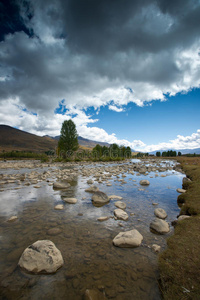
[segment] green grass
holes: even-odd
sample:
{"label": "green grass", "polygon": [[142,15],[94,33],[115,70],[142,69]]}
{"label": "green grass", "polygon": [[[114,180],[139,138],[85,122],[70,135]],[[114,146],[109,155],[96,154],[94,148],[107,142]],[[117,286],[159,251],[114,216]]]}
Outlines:
{"label": "green grass", "polygon": [[182,221],[176,225],[174,233],[167,241],[168,248],[159,256],[160,284],[164,300],[169,300],[200,299],[200,220],[200,158],[188,158],[182,157],[177,159],[181,162],[181,165],[186,174],[192,181],[189,185],[183,186],[188,188],[185,194],[178,197],[180,199],[184,202],[184,204],[181,209],[181,214],[187,214],[191,215],[191,218]]}

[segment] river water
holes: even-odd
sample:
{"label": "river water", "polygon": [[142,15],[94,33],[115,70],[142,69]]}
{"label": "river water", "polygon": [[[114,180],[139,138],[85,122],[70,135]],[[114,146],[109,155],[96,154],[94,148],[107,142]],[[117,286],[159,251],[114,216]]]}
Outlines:
{"label": "river water", "polygon": [[[131,174],[125,171],[123,175],[109,177],[110,187],[105,181],[95,184],[108,195],[117,195],[122,197],[127,206],[126,211],[130,217],[126,222],[112,218],[104,222],[100,222],[96,219],[102,216],[112,216],[115,208],[114,199],[102,207],[94,207],[91,200],[92,194],[84,191],[88,186],[87,181],[89,177],[80,172],[74,177],[70,188],[65,191],[54,190],[52,184],[56,179],[56,170],[68,168],[59,164],[31,169],[26,168],[16,169],[1,169],[0,174],[7,174],[9,178],[23,173],[36,172],[36,175],[48,172],[48,177],[35,184],[26,185],[24,180],[20,183],[15,181],[8,183],[0,181],[0,299],[56,299],[81,300],[86,289],[96,289],[105,294],[107,299],[128,300],[146,299],[151,300],[161,299],[158,281],[158,266],[157,261],[158,255],[151,248],[152,244],[157,244],[161,246],[161,252],[166,246],[166,238],[173,233],[173,227],[170,225],[170,233],[165,235],[157,235],[151,232],[149,228],[150,223],[154,218],[154,208],[159,207],[165,209],[168,215],[166,221],[170,223],[179,215],[179,209],[177,205],[177,188],[181,188],[184,175],[172,169],[161,172],[150,172],[146,175],[135,172]],[[18,266],[19,259],[25,248],[36,241],[48,239],[52,241],[61,252],[64,260],[64,266],[53,275],[39,275],[29,274],[21,270]],[[143,235],[143,242],[139,248],[118,248],[113,245],[112,240],[119,232],[136,229]],[[54,209],[55,205],[63,203],[62,196],[78,198],[77,204],[64,204],[64,209],[60,211]],[[60,228],[60,233],[56,235],[49,235],[50,228]],[[143,179],[150,180],[150,185],[144,187],[138,183]],[[87,164],[86,168],[101,168],[101,165]],[[15,222],[7,222],[12,215],[18,216]],[[70,166],[71,173],[75,169],[79,171],[80,167],[76,164],[76,167]],[[172,167],[174,163],[170,161],[168,165]],[[109,164],[109,166],[116,166],[116,164]],[[155,207],[152,203],[159,203]],[[150,162],[146,162],[147,167]],[[124,182],[120,181],[123,177]]]}

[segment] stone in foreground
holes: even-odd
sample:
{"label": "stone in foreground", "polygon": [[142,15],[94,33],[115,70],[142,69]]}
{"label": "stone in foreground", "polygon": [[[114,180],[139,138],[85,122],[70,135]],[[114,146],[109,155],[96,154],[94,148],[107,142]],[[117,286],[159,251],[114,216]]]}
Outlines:
{"label": "stone in foreground", "polygon": [[83,299],[84,300],[105,300],[107,299],[105,295],[103,295],[105,294],[99,291],[100,290],[91,289],[87,289],[84,294]]}
{"label": "stone in foreground", "polygon": [[157,218],[155,220],[150,223],[150,228],[151,230],[157,232],[155,233],[163,234],[168,233],[170,231],[169,226],[169,224],[165,221],[161,219]]}
{"label": "stone in foreground", "polygon": [[137,247],[141,245],[143,238],[143,236],[135,229],[132,230],[124,232],[120,232],[113,240],[113,244],[118,247],[123,247],[127,248],[132,247]]}
{"label": "stone in foreground", "polygon": [[114,195],[110,195],[109,198],[111,200],[121,200],[124,199],[120,196]]}
{"label": "stone in foreground", "polygon": [[184,189],[178,188],[176,191],[179,193],[185,193],[187,191]]}
{"label": "stone in foreground", "polygon": [[63,201],[70,204],[74,204],[77,203],[77,199],[75,198],[63,198]]}
{"label": "stone in foreground", "polygon": [[128,219],[128,215],[124,210],[117,208],[119,209],[115,209],[114,211],[114,215],[117,217],[115,218],[126,221]]}
{"label": "stone in foreground", "polygon": [[126,208],[126,204],[125,203],[121,201],[118,201],[114,203],[117,208],[124,209]]}
{"label": "stone in foreground", "polygon": [[90,187],[85,190],[85,192],[95,193],[95,192],[99,191],[99,188],[97,186],[93,185],[90,186]]}
{"label": "stone in foreground", "polygon": [[68,189],[70,186],[70,184],[65,182],[66,183],[60,182],[54,182],[53,184],[53,188],[56,189]]}
{"label": "stone in foreground", "polygon": [[111,216],[107,216],[103,217],[99,217],[97,220],[101,222],[105,221],[111,218],[109,217]]}
{"label": "stone in foreground", "polygon": [[49,240],[38,240],[38,241],[34,243],[24,250],[24,251],[19,261],[18,265],[23,269],[24,269],[29,272],[37,274],[42,273],[55,273],[64,263],[61,253],[56,247],[54,243]]}
{"label": "stone in foreground", "polygon": [[63,210],[64,209],[64,205],[63,204],[59,204],[55,206],[54,209],[57,210]]}
{"label": "stone in foreground", "polygon": [[151,183],[147,180],[141,180],[140,183],[140,185],[149,185]]}
{"label": "stone in foreground", "polygon": [[92,201],[94,205],[98,205],[100,206],[105,204],[109,202],[109,200],[108,196],[104,193],[100,191],[98,191],[94,193],[92,197]]}
{"label": "stone in foreground", "polygon": [[157,253],[159,253],[161,249],[161,246],[157,245],[158,244],[153,244],[152,246],[152,250]]}
{"label": "stone in foreground", "polygon": [[160,208],[156,208],[154,211],[155,216],[161,219],[166,219],[167,215],[167,214],[164,209]]}

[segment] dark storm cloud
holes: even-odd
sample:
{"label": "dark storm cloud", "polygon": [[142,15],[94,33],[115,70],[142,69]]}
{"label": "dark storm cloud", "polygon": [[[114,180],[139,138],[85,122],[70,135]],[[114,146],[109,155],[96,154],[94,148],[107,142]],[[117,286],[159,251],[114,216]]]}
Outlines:
{"label": "dark storm cloud", "polygon": [[[23,19],[20,14],[20,8],[19,3],[13,0],[1,0],[0,3],[0,41],[4,40],[5,36],[8,34],[13,34],[13,33],[22,31],[26,33],[28,36],[32,36],[33,34],[32,30],[28,29],[25,24]],[[28,3],[27,1],[23,1],[23,6],[26,11],[27,18],[30,20],[32,16],[31,12],[30,12]]]}
{"label": "dark storm cloud", "polygon": [[[108,104],[111,99],[118,105],[128,104],[129,100],[141,105],[144,100],[163,99],[163,93],[175,93],[199,85],[199,62],[198,53],[200,45],[199,41],[200,23],[200,2],[195,0],[114,0],[51,0],[45,1],[39,0],[15,1],[1,1],[1,15],[5,21],[1,31],[0,56],[0,98],[4,100],[11,98],[18,98],[20,103],[32,111],[40,111],[46,113],[54,111],[60,100],[65,99],[67,105],[79,105],[85,107],[93,105],[99,106]],[[127,89],[122,93],[122,87],[130,87],[134,92],[129,94]]]}

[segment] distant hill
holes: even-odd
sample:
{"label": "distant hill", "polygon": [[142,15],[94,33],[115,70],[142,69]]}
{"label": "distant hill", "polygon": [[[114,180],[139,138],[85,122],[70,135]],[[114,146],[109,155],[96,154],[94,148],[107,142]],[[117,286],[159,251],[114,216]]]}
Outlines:
{"label": "distant hill", "polygon": [[52,139],[48,137],[41,137],[21,130],[5,125],[0,125],[0,151],[10,151],[14,150],[23,151],[42,152],[50,150],[54,150],[57,146],[57,141]]}
{"label": "distant hill", "polygon": [[[56,149],[59,138],[59,136],[53,137],[47,136],[47,135],[42,137],[17,129],[7,125],[0,125],[0,151],[9,151],[16,150],[21,151],[44,152],[50,150],[54,150]],[[109,144],[90,140],[79,136],[78,138],[79,144],[82,148],[88,149],[92,149],[93,148],[98,144],[102,146],[109,146]]]}

